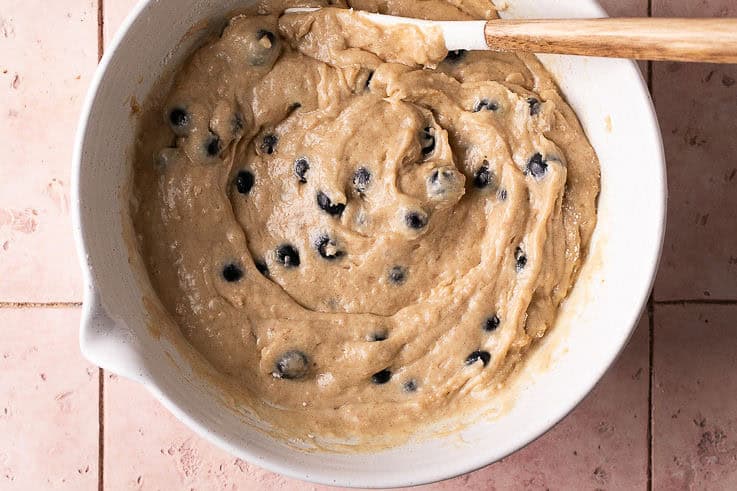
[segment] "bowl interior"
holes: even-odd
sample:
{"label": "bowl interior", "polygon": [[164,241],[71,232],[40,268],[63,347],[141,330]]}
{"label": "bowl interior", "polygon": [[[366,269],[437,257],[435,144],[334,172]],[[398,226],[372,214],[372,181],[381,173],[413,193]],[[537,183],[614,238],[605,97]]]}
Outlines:
{"label": "bowl interior", "polygon": [[[329,484],[372,487],[411,485],[443,479],[481,467],[506,455],[535,439],[569,412],[593,387],[626,343],[638,319],[652,283],[662,245],[665,199],[665,178],[660,134],[647,91],[636,65],[628,61],[552,56],[541,57],[578,115],[602,162],[602,191],[599,203],[599,220],[590,255],[551,335],[531,355],[525,375],[515,380],[515,404],[494,418],[484,418],[459,432],[376,453],[342,455],[300,452],[265,435],[224,406],[217,390],[190,368],[188,348],[177,348],[151,330],[150,300],[155,297],[134,253],[129,258],[127,204],[136,121],[130,112],[131,100],[143,101],[165,67],[180,61],[208,30],[191,31],[192,26],[222,26],[229,12],[251,2],[232,0],[205,2],[198,0],[143,1],[126,23],[98,71],[80,128],[75,171],[78,240],[91,301],[104,309],[116,332],[94,331],[90,317],[82,330],[82,348],[92,361],[115,370],[114,358],[126,357],[127,375],[141,381],[176,415],[195,430],[232,453],[263,467],[297,478]],[[511,0],[504,17],[598,17],[604,14],[594,0]],[[95,335],[112,335],[128,346],[95,351]]]}

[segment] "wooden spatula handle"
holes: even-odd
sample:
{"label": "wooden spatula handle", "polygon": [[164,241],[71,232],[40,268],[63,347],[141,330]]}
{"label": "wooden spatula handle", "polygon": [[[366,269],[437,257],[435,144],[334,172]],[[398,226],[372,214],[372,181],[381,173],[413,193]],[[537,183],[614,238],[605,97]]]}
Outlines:
{"label": "wooden spatula handle", "polygon": [[505,19],[489,21],[485,27],[486,42],[493,50],[520,51],[638,59],[659,61],[663,60],[724,63],[737,63],[737,19],[723,19],[606,18],[600,19],[510,20]]}

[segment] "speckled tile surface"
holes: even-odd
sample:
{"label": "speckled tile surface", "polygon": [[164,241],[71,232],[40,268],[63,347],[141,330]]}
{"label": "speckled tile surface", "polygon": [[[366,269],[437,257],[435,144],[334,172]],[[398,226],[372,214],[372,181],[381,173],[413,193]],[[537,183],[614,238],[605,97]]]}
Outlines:
{"label": "speckled tile surface", "polygon": [[734,375],[734,369],[737,365],[737,305],[673,305],[660,307],[656,316],[655,335],[653,402],[653,450],[653,489],[665,491],[682,489],[737,490],[737,379]]}
{"label": "speckled tile surface", "polygon": [[737,139],[723,136],[737,133],[737,119],[731,116],[737,109],[737,66],[695,65],[666,63],[654,65],[654,93],[663,133],[668,164],[670,198],[666,242],[656,287],[656,300],[690,299],[737,299],[737,223],[735,216],[737,201]]}
{"label": "speckled tile surface", "polygon": [[[737,300],[737,224],[734,211],[737,207],[737,139],[729,136],[737,133],[737,118],[733,117],[737,107],[737,66],[670,63],[655,63],[653,77],[653,93],[661,124],[668,164],[670,198],[666,242],[655,293],[657,300],[690,299],[722,299]],[[737,3],[730,0],[689,1],[653,0],[653,13],[657,16],[726,16],[737,17]]]}
{"label": "speckled tile surface", "polygon": [[[136,0],[12,0],[0,0],[0,140],[5,151],[0,162],[0,431],[0,490],[55,489],[159,489],[300,490],[330,489],[287,479],[233,458],[191,433],[138,386],[105,372],[100,395],[98,370],[83,361],[76,345],[81,283],[70,230],[69,207],[69,166],[76,118],[98,56],[98,41],[109,42]],[[670,193],[669,228],[651,316],[645,315],[629,347],[592,394],[571,414],[545,436],[501,462],[465,476],[422,488],[431,490],[582,489],[630,490],[737,489],[737,387],[731,375],[737,365],[737,293],[737,139],[733,138],[737,128],[737,69],[733,66],[665,64],[653,64],[652,84],[667,151]],[[667,15],[737,16],[735,0],[617,0],[602,1],[609,14],[620,16]]]}
{"label": "speckled tile surface", "polygon": [[76,308],[44,309],[0,309],[0,433],[0,490],[33,490],[52,489],[76,491],[98,489],[98,369],[84,361],[78,349],[77,334],[80,310]]}
{"label": "speckled tile surface", "polygon": [[97,2],[90,0],[3,0],[0,9],[0,137],[4,145],[0,165],[0,300],[17,302],[81,301],[81,285],[69,214],[70,170],[75,129],[82,102],[97,61]]}

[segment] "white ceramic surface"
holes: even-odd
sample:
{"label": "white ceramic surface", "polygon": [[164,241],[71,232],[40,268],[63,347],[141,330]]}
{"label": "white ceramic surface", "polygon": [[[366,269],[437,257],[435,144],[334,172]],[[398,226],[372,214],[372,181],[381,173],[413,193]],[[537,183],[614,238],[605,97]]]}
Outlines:
{"label": "white ceramic surface", "polygon": [[[343,486],[384,487],[426,483],[466,473],[500,459],[538,437],[568,413],[591,390],[627,342],[647,298],[657,266],[663,239],[666,196],[666,181],[661,138],[649,96],[636,65],[628,61],[541,56],[577,112],[602,162],[602,179],[599,220],[589,260],[553,332],[562,340],[534,353],[529,365],[547,367],[520,379],[515,405],[496,419],[485,419],[458,433],[377,453],[345,455],[299,452],[281,442],[273,440],[221,405],[216,391],[188,368],[187,357],[149,331],[142,296],[151,294],[150,283],[130,266],[141,262],[137,257],[129,258],[124,232],[135,120],[130,113],[131,95],[141,102],[168,63],[178,63],[201,37],[192,34],[179,43],[190,28],[204,19],[217,20],[209,25],[224,24],[226,13],[244,4],[244,0],[150,0],[141,2],[122,27],[100,65],[90,91],[80,123],[73,165],[74,228],[87,286],[80,337],[81,349],[88,359],[106,369],[144,384],[163,404],[192,429],[233,454],[268,469],[303,480]],[[597,17],[605,15],[594,0],[511,0],[504,17]],[[181,368],[177,369],[165,356],[166,351]]]}

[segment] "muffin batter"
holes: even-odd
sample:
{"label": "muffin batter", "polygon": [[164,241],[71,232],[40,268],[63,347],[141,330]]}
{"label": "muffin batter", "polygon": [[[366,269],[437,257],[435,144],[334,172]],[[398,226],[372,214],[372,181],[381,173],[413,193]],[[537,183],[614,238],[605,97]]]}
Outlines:
{"label": "muffin batter", "polygon": [[[483,52],[446,52],[439,40],[416,31],[385,31],[336,8],[317,13],[279,16],[286,4],[233,18],[220,36],[205,44],[178,70],[167,96],[149,103],[141,127],[135,170],[133,220],[152,284],[185,337],[220,373],[237,382],[249,407],[286,434],[330,436],[358,443],[404,435],[490,401],[522,359],[527,348],[554,324],[557,309],[571,288],[595,227],[599,163],[575,116],[536,57]],[[491,4],[482,0],[355,0],[347,6],[397,15],[456,20],[496,16]]]}

